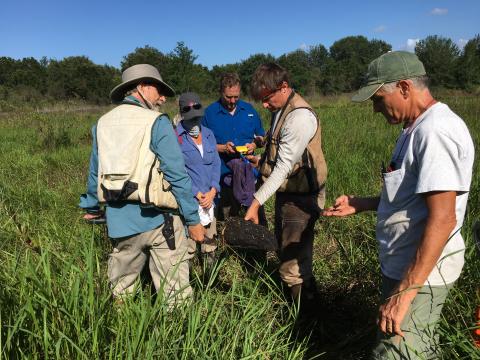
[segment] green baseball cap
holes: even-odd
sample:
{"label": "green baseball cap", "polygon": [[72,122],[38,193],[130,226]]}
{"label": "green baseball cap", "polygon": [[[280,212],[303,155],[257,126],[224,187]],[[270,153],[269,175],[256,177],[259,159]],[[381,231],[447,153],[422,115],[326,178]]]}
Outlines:
{"label": "green baseball cap", "polygon": [[422,63],[414,53],[403,51],[396,51],[386,53],[375,59],[369,64],[366,76],[366,85],[359,89],[358,93],[352,97],[352,101],[357,102],[362,102],[367,100],[379,90],[381,86],[387,83],[426,75],[425,69]]}

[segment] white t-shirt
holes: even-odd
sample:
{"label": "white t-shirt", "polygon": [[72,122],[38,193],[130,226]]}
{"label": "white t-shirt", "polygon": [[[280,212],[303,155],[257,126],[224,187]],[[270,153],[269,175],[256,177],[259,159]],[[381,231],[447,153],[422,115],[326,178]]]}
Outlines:
{"label": "white t-shirt", "polygon": [[448,106],[442,103],[437,103],[426,111],[408,128],[403,131],[397,142],[389,172],[383,173],[384,183],[377,215],[377,224],[376,233],[379,246],[381,269],[384,275],[393,279],[401,280],[407,267],[411,264],[425,229],[428,212],[424,199],[421,194],[434,191],[456,191],[456,217],[457,223],[435,267],[427,279],[427,283],[434,286],[449,284],[458,279],[464,263],[464,242],[459,230],[463,224],[472,174],[474,155],[473,141],[463,120],[450,110]]}
{"label": "white t-shirt", "polygon": [[203,152],[204,154],[203,148],[203,144],[201,143],[199,144],[195,144],[197,147],[203,159]]}

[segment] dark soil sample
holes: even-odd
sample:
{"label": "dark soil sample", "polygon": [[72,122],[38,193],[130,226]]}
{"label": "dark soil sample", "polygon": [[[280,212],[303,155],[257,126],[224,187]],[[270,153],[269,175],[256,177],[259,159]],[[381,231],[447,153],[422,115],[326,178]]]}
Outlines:
{"label": "dark soil sample", "polygon": [[225,222],[225,226],[222,232],[223,240],[225,244],[235,248],[252,249],[270,251],[274,251],[278,250],[278,244],[273,233],[268,230],[265,226],[255,224],[250,221],[245,221],[244,219],[236,217],[231,217]]}

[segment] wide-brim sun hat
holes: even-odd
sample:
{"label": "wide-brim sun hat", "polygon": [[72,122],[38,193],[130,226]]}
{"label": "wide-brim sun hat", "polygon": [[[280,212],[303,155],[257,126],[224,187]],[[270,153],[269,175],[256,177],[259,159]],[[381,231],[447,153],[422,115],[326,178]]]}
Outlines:
{"label": "wide-brim sun hat", "polygon": [[403,51],[394,51],[382,55],[369,64],[366,79],[366,84],[352,97],[352,101],[357,102],[362,102],[367,100],[375,94],[384,84],[397,81],[427,75],[423,64],[414,53]]}
{"label": "wide-brim sun hat", "polygon": [[175,92],[171,86],[164,82],[158,70],[154,66],[147,64],[137,64],[126,69],[122,74],[122,83],[116,86],[110,93],[111,102],[117,103],[122,101],[126,92],[134,86],[143,82],[156,84],[159,86],[161,94],[168,97],[172,97],[175,96]]}

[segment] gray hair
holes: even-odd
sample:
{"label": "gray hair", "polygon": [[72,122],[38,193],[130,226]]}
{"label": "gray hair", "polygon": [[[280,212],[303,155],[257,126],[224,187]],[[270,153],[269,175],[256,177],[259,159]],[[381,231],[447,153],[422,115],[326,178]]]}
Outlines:
{"label": "gray hair", "polygon": [[[414,87],[420,90],[422,90],[427,89],[429,84],[429,80],[427,76],[425,74],[424,76],[420,76],[412,78],[406,79],[404,80],[410,80],[413,84]],[[389,93],[393,92],[395,89],[398,81],[393,81],[395,82],[390,82],[383,85],[381,89],[386,92]]]}
{"label": "gray hair", "polygon": [[124,94],[125,97],[128,96],[132,95],[138,92],[136,87],[133,88],[125,92],[125,96]]}

